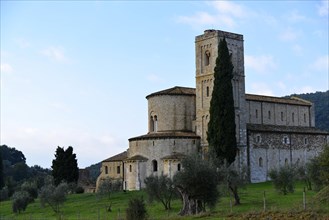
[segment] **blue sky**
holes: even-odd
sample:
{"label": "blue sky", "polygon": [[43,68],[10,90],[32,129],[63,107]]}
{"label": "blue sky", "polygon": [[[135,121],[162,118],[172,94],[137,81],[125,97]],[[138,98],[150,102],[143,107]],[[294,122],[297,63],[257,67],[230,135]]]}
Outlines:
{"label": "blue sky", "polygon": [[57,146],[65,147],[72,146],[77,155],[79,167],[83,168],[128,149],[128,138],[147,133],[147,101],[144,97],[153,92],[175,86],[195,87],[194,39],[206,29],[218,29],[244,35],[246,89],[247,93],[277,96],[329,90],[328,61],[328,0],[322,1],[168,1],[129,1],[123,2],[99,1],[1,1],[1,143],[22,150],[30,166],[36,164],[46,167],[50,167]]}

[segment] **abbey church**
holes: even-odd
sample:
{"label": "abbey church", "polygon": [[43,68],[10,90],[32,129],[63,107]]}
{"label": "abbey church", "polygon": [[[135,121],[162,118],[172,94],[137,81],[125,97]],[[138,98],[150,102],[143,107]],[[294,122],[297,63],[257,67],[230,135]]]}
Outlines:
{"label": "abbey church", "polygon": [[268,173],[271,169],[285,165],[292,164],[304,165],[309,159],[317,155],[329,141],[329,133],[316,129],[315,124],[314,107],[312,103],[295,97],[287,98],[272,97],[245,93],[244,48],[243,35],[216,30],[206,30],[203,34],[195,38],[196,88],[175,87],[153,93],[146,96],[148,103],[148,133],[129,139],[129,147],[126,151],[102,161],[101,173],[97,180],[97,188],[102,180],[109,178],[121,181],[124,190],[138,190],[145,187],[144,179],[151,175],[166,175],[172,178],[174,174],[182,169],[181,161],[187,155],[194,153],[205,155],[208,149],[207,136],[207,130],[209,119],[209,111],[214,79],[214,69],[217,56],[217,49],[220,39],[225,38],[232,57],[232,62],[234,66],[234,76],[232,81],[235,110],[236,136],[238,148],[235,164],[238,168],[247,167],[251,182],[261,182],[269,180]]}

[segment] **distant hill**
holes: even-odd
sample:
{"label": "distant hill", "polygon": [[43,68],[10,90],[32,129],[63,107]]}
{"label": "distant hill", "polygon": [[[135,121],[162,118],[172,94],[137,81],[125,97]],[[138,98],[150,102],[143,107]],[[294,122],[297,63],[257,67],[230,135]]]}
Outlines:
{"label": "distant hill", "polygon": [[309,101],[313,103],[314,103],[315,109],[315,127],[329,132],[329,90],[325,92],[320,92],[301,94],[294,94],[289,96],[293,96],[301,98]]}
{"label": "distant hill", "polygon": [[100,174],[101,162],[99,162],[99,163],[91,165],[85,168],[86,169],[89,171],[89,175],[92,182],[95,183],[96,183],[97,178]]}

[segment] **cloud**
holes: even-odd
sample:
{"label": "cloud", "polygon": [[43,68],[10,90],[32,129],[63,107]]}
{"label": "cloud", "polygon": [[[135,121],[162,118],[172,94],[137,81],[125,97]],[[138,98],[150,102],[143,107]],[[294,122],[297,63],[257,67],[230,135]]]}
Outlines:
{"label": "cloud", "polygon": [[295,23],[309,20],[307,19],[308,18],[304,16],[300,14],[301,13],[297,10],[291,10],[293,11],[289,11],[291,12],[285,16],[284,17],[285,20],[290,22]]}
{"label": "cloud", "polygon": [[64,53],[64,48],[60,46],[49,46],[49,47],[41,51],[41,54],[47,57],[48,57],[53,60],[59,62],[67,62],[68,60]]}
{"label": "cloud", "polygon": [[201,12],[197,12],[193,15],[189,16],[179,16],[177,19],[178,22],[187,24],[193,27],[216,26],[222,26],[232,28],[237,25],[237,22],[250,16],[254,13],[242,5],[229,1],[216,1],[212,2],[207,2],[207,5],[216,10],[214,13],[210,13],[202,11]]}
{"label": "cloud", "polygon": [[270,72],[274,69],[275,69],[277,65],[276,64],[272,56],[268,55],[255,56],[247,55],[245,57],[245,64],[246,68],[249,68],[261,74],[266,74]]}
{"label": "cloud", "polygon": [[327,0],[322,0],[320,4],[317,5],[318,10],[318,14],[321,16],[328,16],[329,10],[329,1]]}
{"label": "cloud", "polygon": [[289,28],[285,30],[279,35],[279,39],[281,39],[283,41],[293,41],[295,40],[301,35],[299,31],[294,30],[290,28]]}
{"label": "cloud", "polygon": [[314,70],[320,71],[329,72],[329,55],[325,55],[325,56],[318,57],[310,66],[311,69],[316,69]]}
{"label": "cloud", "polygon": [[268,84],[267,84],[263,82],[255,82],[251,84],[251,89],[252,89],[251,93],[255,94],[264,95],[273,96],[273,92]]}
{"label": "cloud", "polygon": [[30,47],[31,45],[26,39],[22,38],[18,38],[17,40],[16,38],[16,42],[19,46],[20,47],[24,49]]}
{"label": "cloud", "polygon": [[292,46],[292,49],[295,55],[299,55],[297,56],[303,55],[303,49],[300,45],[296,44]]}
{"label": "cloud", "polygon": [[13,72],[13,68],[10,64],[6,63],[2,63],[0,64],[1,66],[0,65],[1,73],[9,73]]}
{"label": "cloud", "polygon": [[150,74],[146,77],[148,81],[156,83],[161,83],[165,81],[162,79],[162,78],[155,74]]}

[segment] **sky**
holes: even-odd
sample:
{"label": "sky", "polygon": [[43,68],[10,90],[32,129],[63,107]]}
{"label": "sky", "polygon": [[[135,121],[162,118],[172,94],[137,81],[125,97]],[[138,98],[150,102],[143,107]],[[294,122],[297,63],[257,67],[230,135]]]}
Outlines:
{"label": "sky", "polygon": [[246,84],[246,92],[254,94],[276,96],[329,90],[328,0],[304,1],[106,1],[1,1],[1,132],[1,143],[24,152],[28,165],[38,165],[50,169],[57,145],[65,148],[72,146],[77,156],[79,168],[83,168],[126,150],[130,144],[127,139],[147,133],[147,102],[145,98],[148,94],[175,86],[195,87],[195,36],[201,35],[207,29],[217,29],[244,35],[244,53]]}

